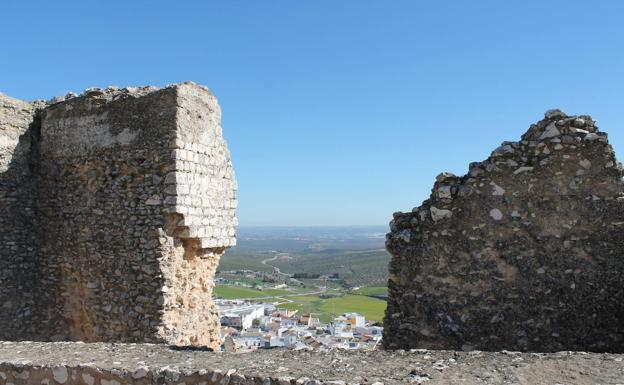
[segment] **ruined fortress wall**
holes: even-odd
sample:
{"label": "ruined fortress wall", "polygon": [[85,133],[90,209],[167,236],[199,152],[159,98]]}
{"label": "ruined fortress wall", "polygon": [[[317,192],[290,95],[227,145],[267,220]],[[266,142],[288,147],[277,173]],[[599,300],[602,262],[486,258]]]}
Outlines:
{"label": "ruined fortress wall", "polygon": [[15,331],[19,329],[23,335],[35,332],[38,313],[35,304],[36,294],[34,290],[37,277],[37,247],[38,241],[35,230],[34,199],[34,184],[31,166],[31,133],[30,128],[33,122],[33,113],[34,107],[30,104],[0,94],[0,229],[0,303],[0,340],[15,337]]}
{"label": "ruined fortress wall", "polygon": [[211,299],[214,273],[220,256],[226,248],[235,244],[236,209],[235,182],[228,151],[221,132],[219,107],[215,97],[204,87],[186,83],[161,89],[152,88],[92,90],[78,97],[72,97],[47,106],[38,112],[40,137],[32,147],[38,156],[35,168],[35,207],[39,233],[38,268],[40,292],[37,305],[42,314],[36,339],[96,341],[164,342],[179,345],[218,346],[218,317]]}
{"label": "ruined fortress wall", "polygon": [[177,88],[176,136],[170,143],[172,162],[165,177],[164,208],[168,235],[161,241],[167,258],[161,259],[160,264],[165,284],[162,289],[164,298],[163,322],[159,328],[159,335],[164,335],[167,341],[174,341],[178,344],[202,345],[217,348],[220,344],[218,312],[211,299],[214,284],[213,280],[219,260],[226,248],[236,244],[235,229],[237,224],[236,213],[236,183],[228,149],[222,135],[220,108],[215,97],[204,88],[184,86]]}
{"label": "ruined fortress wall", "polygon": [[160,229],[164,229],[165,221],[162,205],[165,173],[172,162],[168,145],[175,132],[176,97],[175,88],[143,94],[94,92],[49,106],[42,112],[39,150],[41,158],[39,173],[41,179],[37,201],[42,233],[42,268],[47,290],[40,304],[48,308],[47,331],[53,340],[65,339],[91,341],[109,340],[132,341],[151,340],[159,320],[159,300],[163,279],[159,274],[159,258],[164,257],[159,241]]}
{"label": "ruined fortress wall", "polygon": [[388,348],[416,348],[544,351],[577,350],[623,352],[624,348],[624,212],[623,172],[604,133],[599,131],[590,116],[568,116],[557,110],[547,111],[545,119],[531,126],[519,142],[505,142],[485,161],[471,164],[468,175],[459,178],[447,172],[438,176],[429,199],[408,213],[395,213],[386,245],[393,256],[390,264],[389,301],[384,323],[384,345]]}

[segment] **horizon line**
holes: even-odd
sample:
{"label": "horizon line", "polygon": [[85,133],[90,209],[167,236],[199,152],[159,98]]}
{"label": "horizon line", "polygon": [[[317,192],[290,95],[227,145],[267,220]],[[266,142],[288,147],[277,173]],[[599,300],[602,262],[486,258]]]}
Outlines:
{"label": "horizon line", "polygon": [[318,224],[310,225],[303,224],[291,225],[265,225],[259,224],[261,225],[238,225],[237,228],[266,227],[280,228],[293,227],[386,227],[390,225],[386,224],[355,224],[351,225],[351,224],[347,225],[343,224],[337,225],[336,224],[330,225],[316,225]]}

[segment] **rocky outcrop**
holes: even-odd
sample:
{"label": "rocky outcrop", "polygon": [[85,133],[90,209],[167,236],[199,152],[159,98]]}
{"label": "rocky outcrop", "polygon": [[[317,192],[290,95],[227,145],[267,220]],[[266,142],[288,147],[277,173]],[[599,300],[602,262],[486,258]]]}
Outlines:
{"label": "rocky outcrop", "polygon": [[438,176],[429,199],[408,213],[395,213],[387,239],[387,249],[393,256],[390,264],[389,301],[384,323],[384,344],[386,348],[415,348],[544,351],[577,350],[623,352],[624,347],[624,193],[622,165],[618,163],[605,133],[600,131],[590,116],[568,116],[559,110],[549,110],[541,121],[531,126],[518,142],[503,142],[486,161],[470,164],[468,175],[460,177],[445,172]]}
{"label": "rocky outcrop", "polygon": [[162,342],[177,345],[219,346],[218,315],[211,299],[214,273],[220,257],[226,248],[235,244],[236,208],[236,184],[227,147],[222,137],[220,109],[215,97],[204,87],[186,83],[161,88],[90,89],[80,96],[72,95],[35,105],[6,99],[0,107],[0,132],[10,145],[3,147],[1,159],[12,159],[0,176],[5,195],[13,204],[0,212],[2,242],[12,247],[2,251],[0,263],[0,305],[9,316],[0,315],[0,339]]}

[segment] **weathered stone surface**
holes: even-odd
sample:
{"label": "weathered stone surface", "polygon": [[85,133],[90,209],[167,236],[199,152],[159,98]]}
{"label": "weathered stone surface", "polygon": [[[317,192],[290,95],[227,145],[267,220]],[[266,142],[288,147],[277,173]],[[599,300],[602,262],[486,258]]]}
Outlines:
{"label": "weathered stone surface", "polygon": [[214,272],[224,249],[235,244],[236,208],[236,185],[228,151],[220,127],[221,113],[216,99],[205,87],[185,83],[162,88],[91,89],[79,96],[56,98],[47,105],[33,105],[5,98],[0,99],[0,142],[8,144],[1,148],[0,159],[3,165],[13,159],[0,173],[0,185],[9,204],[0,209],[0,231],[4,247],[0,258],[0,305],[8,311],[0,316],[0,339],[164,342],[177,345],[219,346],[218,316],[211,299]]}
{"label": "weathered stone surface", "polygon": [[174,350],[162,345],[141,344],[69,343],[0,343],[0,385],[55,384],[105,385],[110,384],[215,384],[312,385],[330,384],[389,385],[420,384],[434,385],[461,384],[524,384],[528,385],[549,384],[620,384],[624,376],[624,356],[613,354],[594,354],[565,352],[550,354],[532,354],[513,352],[489,353],[485,352],[417,351],[408,352],[394,351],[353,351],[335,350],[327,352],[280,350],[261,350],[245,354]]}
{"label": "weathered stone surface", "polygon": [[[530,127],[519,142],[505,142],[485,161],[471,164],[467,175],[460,177],[442,173],[437,179],[430,198],[408,213],[395,213],[386,245],[393,257],[390,265],[389,302],[384,323],[384,343],[386,348],[421,348],[541,351],[580,350],[622,352],[624,347],[624,194],[622,165],[617,161],[605,133],[599,131],[590,116],[568,116],[558,110],[549,110],[544,119]],[[448,212],[441,221],[440,212]]]}
{"label": "weathered stone surface", "polygon": [[33,289],[34,283],[40,279],[37,270],[38,261],[37,257],[39,241],[35,226],[34,199],[35,191],[34,178],[30,153],[32,139],[31,135],[35,106],[0,94],[0,275],[0,339],[10,338],[18,329],[26,333],[34,333],[39,323],[36,301],[37,296]]}

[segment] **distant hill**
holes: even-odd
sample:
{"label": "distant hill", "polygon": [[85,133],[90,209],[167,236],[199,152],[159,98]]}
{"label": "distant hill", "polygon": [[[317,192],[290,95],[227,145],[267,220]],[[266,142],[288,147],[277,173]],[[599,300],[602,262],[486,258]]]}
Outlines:
{"label": "distant hill", "polygon": [[[240,270],[271,271],[270,265],[278,268],[284,273],[317,274],[330,276],[336,273],[349,287],[362,286],[385,286],[387,279],[387,266],[390,258],[384,247],[385,234],[388,226],[355,226],[351,227],[243,227],[239,229],[238,246],[228,250],[221,260],[218,270]],[[261,261],[278,256],[266,264]]]}
{"label": "distant hill", "polygon": [[387,268],[390,258],[389,254],[383,249],[375,250],[325,250],[292,255],[290,259],[279,259],[271,262],[272,265],[280,268],[282,272],[289,273],[316,273],[329,276],[336,273],[351,287],[360,286],[385,286],[387,279]]}

